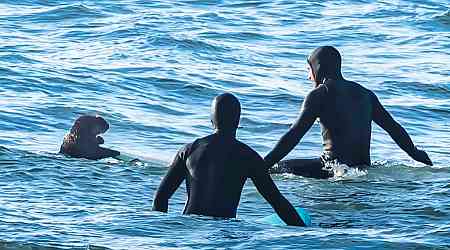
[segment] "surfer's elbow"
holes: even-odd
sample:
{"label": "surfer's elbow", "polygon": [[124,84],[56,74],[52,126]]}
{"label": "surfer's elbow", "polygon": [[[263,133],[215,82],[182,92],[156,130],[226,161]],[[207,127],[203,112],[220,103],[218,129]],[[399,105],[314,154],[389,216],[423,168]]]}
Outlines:
{"label": "surfer's elbow", "polygon": [[168,208],[168,199],[166,196],[162,195],[159,193],[158,192],[155,196],[153,203],[152,210],[155,211],[163,212],[167,212]]}
{"label": "surfer's elbow", "polygon": [[160,186],[154,196],[153,205],[152,210],[154,211],[167,212],[168,208],[168,204],[170,197],[169,192],[167,192],[167,188],[164,185],[160,185]]}

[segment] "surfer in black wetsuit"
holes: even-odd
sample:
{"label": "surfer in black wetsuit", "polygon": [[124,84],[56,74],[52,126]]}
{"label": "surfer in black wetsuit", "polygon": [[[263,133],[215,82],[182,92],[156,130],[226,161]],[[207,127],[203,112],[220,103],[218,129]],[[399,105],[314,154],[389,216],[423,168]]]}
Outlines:
{"label": "surfer in black wetsuit", "polygon": [[415,160],[429,165],[433,165],[427,153],[416,148],[411,139],[403,127],[395,121],[382,105],[374,93],[358,84],[344,79],[341,73],[341,56],[335,48],[330,46],[325,46],[315,49],[308,59],[309,69],[308,78],[314,82],[314,88],[306,97],[299,117],[287,132],[279,141],[275,147],[265,158],[266,166],[272,166],[286,156],[299,142],[304,135],[318,118],[320,122],[323,140],[323,155],[317,159],[297,159],[283,161],[269,171],[273,173],[291,173],[307,177],[322,178],[328,178],[333,176],[333,171],[325,166],[328,161],[340,164],[345,164],[351,167],[364,168],[370,166],[370,150],[371,126],[372,120],[386,131],[393,139],[399,147]]}
{"label": "surfer in black wetsuit", "polygon": [[289,201],[280,193],[264,166],[264,161],[257,153],[248,146],[236,139],[236,132],[240,118],[240,104],[237,98],[231,94],[227,93],[218,96],[213,100],[211,119],[215,129],[215,133],[203,138],[198,139],[182,148],[177,154],[166,175],[163,179],[156,193],[153,204],[153,211],[167,212],[169,199],[185,179],[188,198],[183,213],[226,218],[235,218],[239,201],[244,184],[247,178],[251,178],[257,189],[272,206],[283,221],[290,225],[304,226],[304,223]]}

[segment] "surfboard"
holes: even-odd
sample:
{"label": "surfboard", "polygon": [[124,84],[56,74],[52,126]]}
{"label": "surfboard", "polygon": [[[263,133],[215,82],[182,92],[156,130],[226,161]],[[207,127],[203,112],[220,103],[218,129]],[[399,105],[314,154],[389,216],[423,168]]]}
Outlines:
{"label": "surfboard", "polygon": [[118,160],[124,161],[125,162],[130,163],[135,162],[140,160],[137,157],[127,154],[121,152],[119,156],[112,157]]}
{"label": "surfboard", "polygon": [[[286,224],[277,214],[273,214],[268,216],[267,216],[257,220],[257,222],[268,224],[276,226],[285,226]],[[307,211],[305,209],[301,208],[296,208],[296,210],[304,222],[306,226],[311,226],[311,218]]]}

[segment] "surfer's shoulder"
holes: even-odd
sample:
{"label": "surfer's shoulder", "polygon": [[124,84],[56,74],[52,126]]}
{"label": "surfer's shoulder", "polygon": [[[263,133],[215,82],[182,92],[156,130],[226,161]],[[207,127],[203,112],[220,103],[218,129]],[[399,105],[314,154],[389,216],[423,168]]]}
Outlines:
{"label": "surfer's shoulder", "polygon": [[262,162],[263,160],[263,158],[252,148],[243,142],[238,140],[236,140],[239,151],[239,152],[246,161],[251,161]]}

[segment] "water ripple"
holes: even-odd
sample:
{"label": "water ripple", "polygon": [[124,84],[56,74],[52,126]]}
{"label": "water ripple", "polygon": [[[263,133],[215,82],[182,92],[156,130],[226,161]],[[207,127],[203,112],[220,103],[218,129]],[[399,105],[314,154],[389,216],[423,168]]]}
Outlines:
{"label": "water ripple", "polygon": [[[224,1],[220,0],[140,1],[76,1],[4,0],[0,5],[0,248],[48,249],[261,248],[337,248],[444,249],[450,245],[448,238],[450,171],[448,158],[450,94],[449,14],[448,1],[441,0],[367,1]],[[208,218],[180,216],[186,198],[183,187],[171,198],[169,215],[150,212],[152,197],[166,169],[166,165],[180,146],[212,131],[209,114],[209,105],[216,94],[227,91],[232,92],[240,98],[243,107],[239,138],[263,154],[271,149],[296,118],[304,98],[313,87],[307,79],[306,58],[316,46],[332,44],[342,52],[344,76],[373,90],[393,116],[407,129],[415,143],[426,148],[435,164],[433,168],[414,163],[396,146],[387,133],[374,125],[371,155],[377,164],[365,174],[327,181],[312,180],[290,175],[273,176],[281,191],[296,206],[303,206],[311,212],[315,226],[305,229],[260,225],[254,220],[273,212],[250,182],[245,186],[237,220],[219,221]],[[62,139],[76,117],[85,113],[102,115],[112,126],[105,136],[106,146],[140,157],[139,165],[114,160],[92,161],[66,158],[56,154]],[[315,123],[311,130],[288,157],[315,157],[321,152],[320,127]]]}

